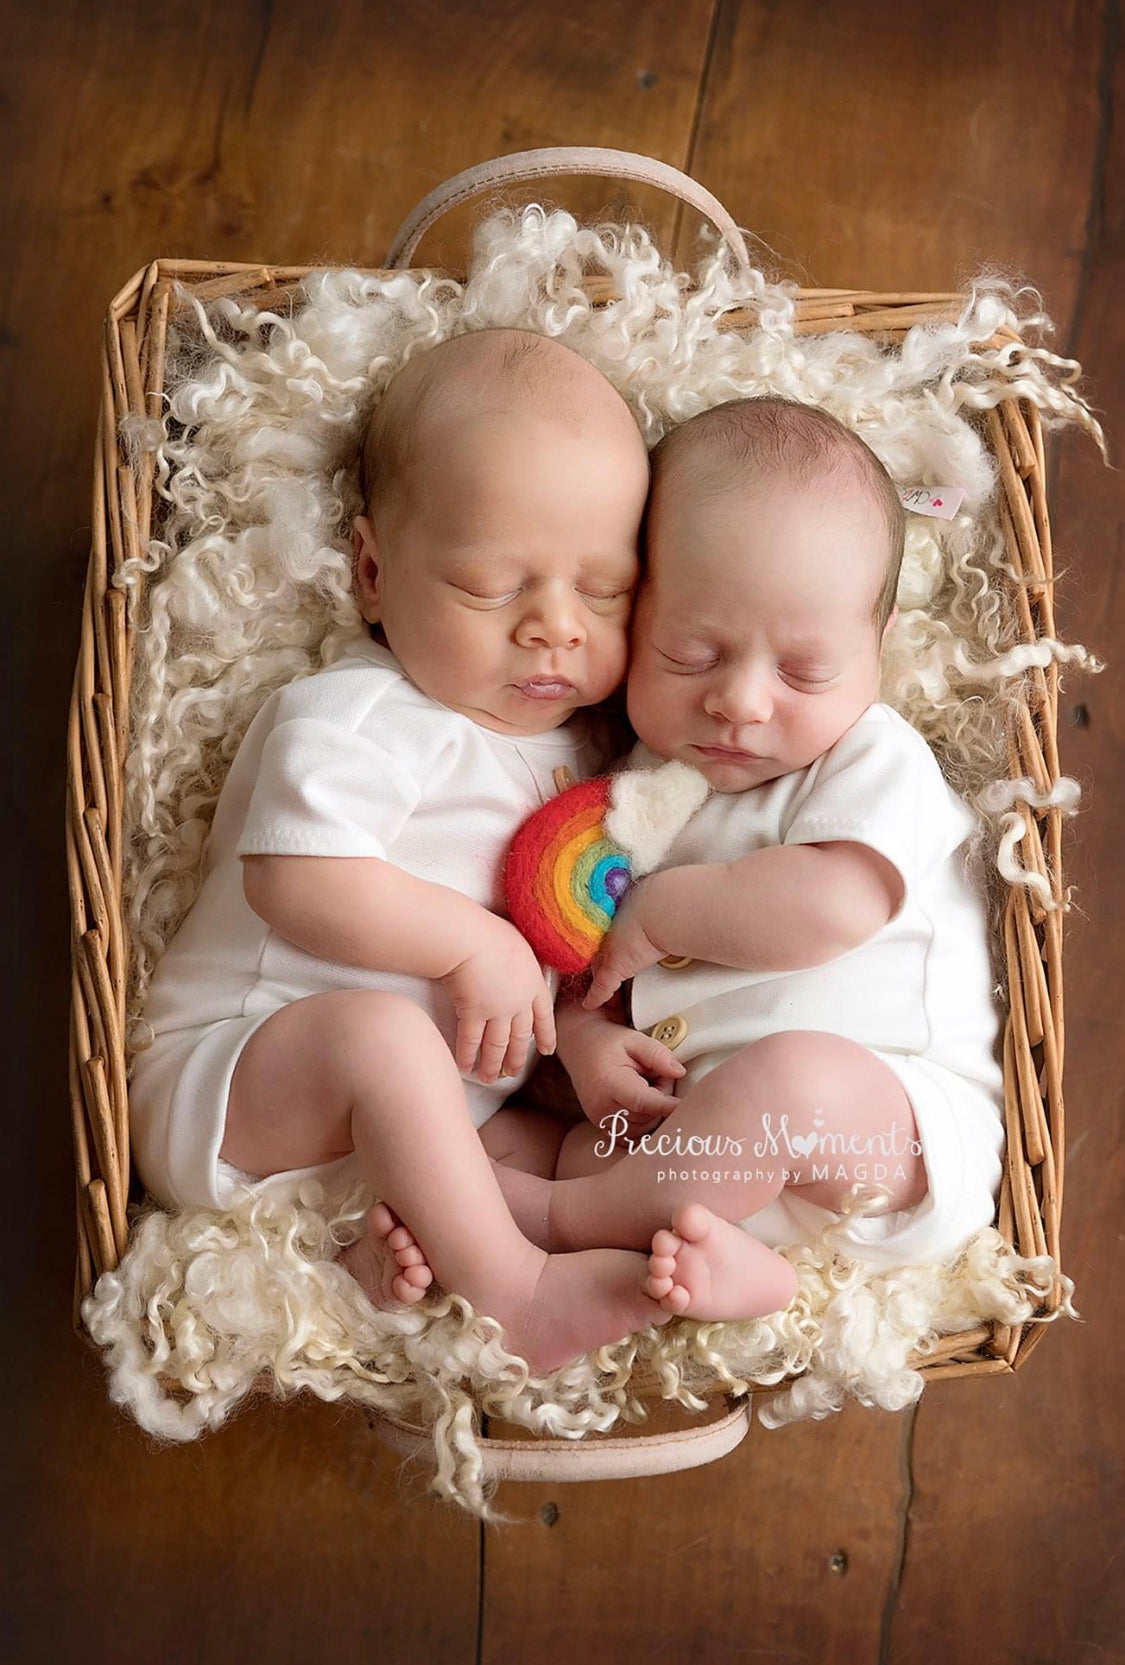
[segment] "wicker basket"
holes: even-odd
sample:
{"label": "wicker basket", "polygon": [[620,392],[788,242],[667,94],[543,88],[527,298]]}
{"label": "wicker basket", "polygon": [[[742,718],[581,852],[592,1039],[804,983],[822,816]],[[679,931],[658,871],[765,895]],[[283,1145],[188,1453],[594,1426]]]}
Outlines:
{"label": "wicker basket", "polygon": [[[78,1308],[100,1274],[116,1267],[127,1246],[129,1204],[143,1195],[131,1177],[124,1027],[128,944],[122,908],[122,779],[134,644],[123,592],[108,583],[121,561],[145,550],[152,528],[154,457],[148,453],[132,464],[117,436],[124,415],[161,415],[166,331],[175,279],[201,300],[236,292],[264,308],[284,303],[310,268],[158,259],[135,273],[108,306],[102,348],[102,397],[93,470],[92,543],[69,720],[66,849],[72,920],[72,988],[69,1089],[76,1168],[78,1251],[74,1296],[74,1329],[92,1347]],[[1007,1154],[996,1225],[1022,1255],[1050,1254],[1059,1265],[1064,1156],[1062,910],[1045,912],[1027,886],[1009,886],[1003,921],[1010,1004],[1003,1027]],[[1001,514],[1009,561],[1026,585],[1010,585],[1025,642],[1053,635],[1052,560],[1040,415],[1032,403],[1013,398],[984,413],[987,437],[1002,478]],[[632,178],[662,185],[706,213],[746,261],[742,237],[716,200],[675,169],[618,151],[525,152],[456,176],[422,202],[398,234],[384,269],[407,267],[420,236],[447,208],[497,184],[564,173]],[[802,289],[797,306],[797,333],[812,335],[842,326],[894,345],[915,324],[957,318],[966,297],[950,293],[899,293]],[[1009,1374],[1023,1365],[1045,1333],[1042,1322],[1013,1327],[990,1323],[943,1339],[933,1351],[909,1361],[930,1382],[941,1378]],[[719,1422],[646,1440],[607,1441],[601,1476],[683,1467],[723,1454],[746,1432],[746,1403],[736,1403]],[[1035,702],[1022,708],[1010,744],[1010,776],[1027,776],[1045,795],[1060,777],[1057,743],[1057,664],[1034,671]],[[1021,805],[1027,830],[1019,850],[1026,869],[1039,873],[1062,902],[1061,809]],[[536,1461],[524,1477],[589,1478],[591,1471],[571,1441],[533,1441]],[[492,1442],[495,1471],[519,1478],[522,1442]],[[594,301],[613,298],[605,279],[589,278],[586,291]],[[728,312],[723,327],[753,326],[753,310]],[[662,1445],[662,1457],[639,1461],[638,1445]],[[1020,340],[1005,328],[987,346]],[[1057,1282],[1044,1311],[1056,1311],[1061,1291]],[[395,1440],[401,1450],[419,1448],[404,1432]]]}

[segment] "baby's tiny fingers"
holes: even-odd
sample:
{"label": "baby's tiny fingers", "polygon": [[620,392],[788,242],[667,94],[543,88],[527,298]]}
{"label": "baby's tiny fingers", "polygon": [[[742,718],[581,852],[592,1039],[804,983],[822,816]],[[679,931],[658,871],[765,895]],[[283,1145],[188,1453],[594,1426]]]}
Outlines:
{"label": "baby's tiny fingers", "polygon": [[673,1096],[659,1092],[654,1088],[646,1088],[640,1096],[638,1101],[641,1108],[655,1113],[662,1117],[679,1108],[679,1101]]}
{"label": "baby's tiny fingers", "polygon": [[519,1074],[526,1062],[529,1043],[532,1037],[531,1031],[519,1033],[513,1027],[508,1047],[500,1072],[502,1076],[515,1076]]}
{"label": "baby's tiny fingers", "polygon": [[458,1026],[455,1050],[455,1059],[459,1072],[470,1073],[474,1067],[485,1027],[484,1020],[474,1019],[461,1020]]}
{"label": "baby's tiny fingers", "polygon": [[500,1072],[500,1067],[509,1047],[511,1023],[511,1019],[491,1019],[486,1025],[480,1051],[479,1079],[486,1084],[491,1084],[496,1080]]}
{"label": "baby's tiny fingers", "polygon": [[630,1071],[625,1071],[613,1084],[614,1102],[626,1111],[630,1118],[658,1116],[662,1117],[677,1105],[675,1100],[669,1101],[642,1078]]}
{"label": "baby's tiny fingers", "polygon": [[534,998],[532,1007],[533,1031],[538,1051],[545,1056],[551,1055],[556,1050],[556,1027],[553,1009],[549,995],[545,990]]}
{"label": "baby's tiny fingers", "polygon": [[654,1038],[641,1032],[637,1032],[630,1038],[630,1054],[650,1072],[659,1072],[662,1076],[677,1078],[686,1073],[684,1064],[665,1046]]}
{"label": "baby's tiny fingers", "polygon": [[605,966],[595,969],[592,983],[583,1001],[584,1008],[590,1010],[598,1008],[615,993],[620,986],[621,978]]}

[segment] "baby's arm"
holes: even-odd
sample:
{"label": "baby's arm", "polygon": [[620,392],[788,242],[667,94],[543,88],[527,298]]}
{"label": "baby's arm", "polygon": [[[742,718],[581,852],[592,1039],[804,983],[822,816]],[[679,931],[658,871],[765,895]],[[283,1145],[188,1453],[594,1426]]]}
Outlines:
{"label": "baby's arm", "polygon": [[669,867],[642,880],[626,897],[594,965],[594,982],[584,1004],[598,1006],[620,983],[670,954],[743,969],[782,972],[822,965],[856,947],[878,931],[896,913],[903,896],[903,880],[894,865],[871,847],[851,840],[766,847],[730,863]]}
{"label": "baby's arm", "polygon": [[245,854],[243,878],[246,899],[254,912],[289,941],[322,959],[442,981],[453,1002],[459,1020],[455,1056],[459,1070],[471,1071],[480,1050],[482,1080],[493,1081],[501,1074],[517,1074],[523,1066],[532,1034],[541,1053],[553,1052],[555,1039],[551,997],[532,949],[510,923],[452,888],[420,879],[379,858]]}

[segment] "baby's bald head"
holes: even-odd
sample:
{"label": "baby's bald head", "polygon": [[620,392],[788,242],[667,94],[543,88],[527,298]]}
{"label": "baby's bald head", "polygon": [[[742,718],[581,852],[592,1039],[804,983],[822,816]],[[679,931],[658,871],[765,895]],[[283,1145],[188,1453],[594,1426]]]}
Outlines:
{"label": "baby's bald head", "polygon": [[501,328],[472,331],[446,340],[410,358],[389,385],[368,422],[361,453],[361,484],[366,512],[376,524],[406,512],[419,495],[434,487],[433,471],[440,470],[442,432],[488,413],[533,413],[547,417],[576,432],[599,419],[626,444],[643,451],[643,442],[627,405],[605,377],[575,351],[554,340],[526,330]]}
{"label": "baby's bald head", "polygon": [[705,411],[669,432],[651,452],[652,486],[648,515],[649,547],[654,546],[653,531],[674,493],[713,499],[745,488],[766,490],[775,485],[811,491],[852,504],[868,503],[877,535],[871,583],[875,594],[870,617],[880,637],[893,609],[904,548],[906,517],[899,496],[883,464],[855,432],[820,408],[772,395],[733,400]]}

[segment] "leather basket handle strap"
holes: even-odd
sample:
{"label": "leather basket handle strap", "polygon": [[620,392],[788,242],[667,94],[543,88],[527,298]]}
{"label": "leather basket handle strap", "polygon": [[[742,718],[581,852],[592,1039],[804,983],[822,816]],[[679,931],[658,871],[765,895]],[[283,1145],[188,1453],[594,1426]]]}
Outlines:
{"label": "leather basket handle strap", "polygon": [[574,146],[544,148],[509,154],[469,168],[444,181],[426,196],[407,217],[393,239],[385,263],[387,269],[409,268],[421,238],[448,210],[496,186],[542,178],[569,175],[628,179],[660,187],[690,205],[712,222],[733,251],[744,276],[749,274],[751,266],[743,235],[723,205],[699,183],[671,165],[640,154],[606,148]]}
{"label": "leather basket handle strap", "polygon": [[[649,1476],[695,1468],[724,1457],[741,1443],[751,1426],[751,1403],[748,1397],[727,1403],[733,1406],[724,1416],[712,1422],[666,1433],[643,1436],[571,1440],[564,1438],[515,1440],[479,1439],[485,1472],[501,1481],[564,1483]],[[382,1443],[402,1456],[423,1458],[432,1453],[432,1441],[425,1434],[384,1413],[375,1415],[374,1431]]]}

